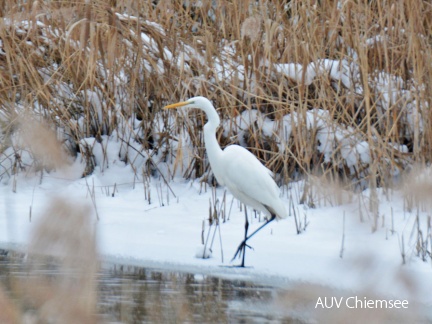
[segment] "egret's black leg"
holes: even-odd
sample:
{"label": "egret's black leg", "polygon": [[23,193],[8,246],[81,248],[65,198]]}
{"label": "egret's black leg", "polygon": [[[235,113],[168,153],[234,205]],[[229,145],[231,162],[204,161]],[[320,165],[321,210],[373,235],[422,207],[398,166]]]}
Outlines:
{"label": "egret's black leg", "polygon": [[[245,232],[245,238],[240,244],[234,256],[231,261],[233,261],[239,254],[239,257],[243,251],[243,257],[241,267],[244,267],[244,256],[246,247],[251,248],[250,246],[246,244],[247,241],[259,231],[271,222],[276,218],[276,215],[272,214],[270,219],[268,220],[261,226],[251,234],[252,235],[247,236],[247,229]],[[245,228],[246,230],[246,226],[245,224]],[[247,225],[248,227],[248,222]]]}
{"label": "egret's black leg", "polygon": [[[245,228],[244,241],[245,243],[247,239],[247,235],[249,224],[247,213],[247,209],[245,205]],[[245,259],[246,245],[244,245],[242,250],[242,260],[241,267],[244,267]]]}

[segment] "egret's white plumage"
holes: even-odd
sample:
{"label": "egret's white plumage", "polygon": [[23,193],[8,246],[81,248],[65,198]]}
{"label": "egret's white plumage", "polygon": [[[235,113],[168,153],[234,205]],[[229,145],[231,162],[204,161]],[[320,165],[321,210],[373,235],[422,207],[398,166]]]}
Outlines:
{"label": "egret's white plumage", "polygon": [[[235,145],[231,145],[222,150],[219,145],[216,138],[216,131],[220,123],[220,119],[215,109],[209,100],[204,97],[195,97],[186,101],[166,106],[165,109],[178,108],[176,107],[196,108],[200,109],[206,113],[208,120],[204,127],[204,140],[207,154],[213,172],[219,184],[226,186],[233,195],[235,197],[245,204],[272,217],[271,219],[256,231],[247,237],[247,225],[246,228],[245,240],[240,244],[239,249],[236,254],[243,249],[243,258],[247,239],[253,235],[260,229],[271,221],[276,218],[285,218],[287,215],[287,211],[283,202],[279,196],[279,189],[272,176],[272,172],[268,169],[250,152],[241,146]],[[244,257],[242,264],[244,267]]]}
{"label": "egret's white plumage", "polygon": [[[217,179],[221,184],[225,185],[236,198],[255,209],[263,212],[269,216],[273,214],[280,218],[285,218],[287,214],[284,203],[279,197],[280,194],[279,189],[273,179],[272,172],[268,169],[250,152],[241,146],[235,145],[231,145],[223,150],[222,160],[221,164],[224,165],[224,174],[215,174]],[[212,165],[211,159],[210,164]]]}

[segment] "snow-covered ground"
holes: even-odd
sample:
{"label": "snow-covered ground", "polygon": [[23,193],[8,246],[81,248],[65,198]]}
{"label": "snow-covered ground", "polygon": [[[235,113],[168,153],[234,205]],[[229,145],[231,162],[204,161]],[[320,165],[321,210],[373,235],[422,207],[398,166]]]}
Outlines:
{"label": "snow-covered ground", "polygon": [[[145,200],[144,185],[138,181],[134,181],[134,174],[129,166],[120,163],[111,163],[110,167],[85,178],[80,178],[82,167],[78,161],[66,170],[44,174],[43,178],[21,174],[16,177],[16,192],[12,192],[14,180],[0,186],[0,247],[25,248],[31,238],[31,234],[52,199],[64,198],[73,204],[87,204],[93,211],[91,221],[95,224],[98,250],[103,259],[137,265],[251,280],[282,286],[294,283],[313,283],[348,291],[363,291],[395,299],[419,301],[427,305],[432,305],[432,265],[416,256],[416,235],[412,234],[417,212],[404,212],[404,205],[401,193],[394,191],[388,198],[380,191],[380,226],[376,232],[371,233],[371,222],[366,211],[368,191],[339,206],[323,205],[314,209],[298,204],[304,183],[292,183],[290,187],[282,190],[287,207],[291,196],[298,219],[304,224],[306,218],[308,225],[301,234],[297,234],[293,213],[286,219],[272,223],[250,240],[250,245],[255,249],[246,251],[246,268],[229,267],[239,264],[240,260],[230,261],[244,234],[244,213],[228,192],[226,198],[227,220],[216,233],[212,248],[212,256],[207,259],[198,258],[197,253],[202,247],[202,229],[205,222],[204,239],[208,233],[209,202],[212,198],[212,189],[201,184],[197,181],[174,180],[167,186],[162,179],[151,178],[146,190],[151,192],[151,201]],[[251,231],[261,224],[250,210]],[[224,189],[219,187],[216,191],[218,200],[223,200]],[[406,261],[403,266],[401,256],[402,234]],[[419,212],[420,221],[425,223],[427,214]],[[210,233],[211,238],[216,227],[211,226]],[[343,239],[343,258],[340,253]]]}

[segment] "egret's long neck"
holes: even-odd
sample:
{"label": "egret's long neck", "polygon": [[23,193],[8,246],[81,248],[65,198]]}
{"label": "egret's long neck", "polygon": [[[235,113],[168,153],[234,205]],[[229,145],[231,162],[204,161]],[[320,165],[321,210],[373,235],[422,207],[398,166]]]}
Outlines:
{"label": "egret's long neck", "polygon": [[204,127],[204,140],[207,153],[210,163],[213,167],[218,164],[212,162],[217,160],[222,153],[222,149],[220,147],[216,137],[216,131],[220,123],[220,119],[216,111],[212,109],[211,111],[206,111],[207,116],[208,120]]}

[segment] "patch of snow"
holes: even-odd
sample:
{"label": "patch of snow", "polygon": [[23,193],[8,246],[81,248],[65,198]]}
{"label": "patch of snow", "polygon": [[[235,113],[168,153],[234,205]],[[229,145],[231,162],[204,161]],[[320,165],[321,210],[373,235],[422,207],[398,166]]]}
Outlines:
{"label": "patch of snow", "polygon": [[209,247],[205,247],[204,245],[201,245],[197,247],[195,255],[196,258],[207,259],[212,257],[212,253]]}
{"label": "patch of snow", "polygon": [[[42,218],[51,198],[60,194],[71,201],[88,204],[95,212],[90,216],[96,230],[98,250],[101,256],[111,260],[161,268],[191,271],[233,278],[240,276],[249,280],[264,280],[275,283],[299,281],[326,285],[334,288],[361,291],[366,287],[378,293],[398,299],[420,300],[424,303],[432,303],[431,295],[432,283],[429,279],[432,269],[429,263],[421,261],[416,255],[417,240],[410,235],[418,213],[423,227],[427,224],[427,212],[408,212],[404,210],[404,199],[400,192],[394,191],[390,198],[379,189],[380,213],[384,225],[372,235],[368,220],[362,222],[359,216],[359,206],[363,207],[369,196],[369,190],[359,194],[354,200],[335,206],[327,206],[317,200],[318,208],[312,209],[299,205],[298,200],[303,186],[302,182],[292,184],[283,190],[285,203],[307,215],[308,227],[298,236],[293,216],[270,224],[248,242],[255,249],[246,251],[246,264],[251,268],[241,269],[221,266],[238,264],[240,260],[229,261],[244,236],[244,212],[233,204],[226,222],[220,224],[221,237],[216,239],[211,253],[201,245],[202,223],[208,219],[208,204],[213,194],[212,190],[202,190],[202,185],[197,181],[174,180],[168,185],[156,178],[150,178],[145,181],[146,190],[151,192],[151,202],[143,198],[143,180],[136,178],[131,168],[108,160],[109,168],[96,170],[90,177],[80,178],[79,172],[66,177],[63,171],[45,173],[42,182],[36,177],[20,174],[16,176],[16,193],[12,192],[13,181],[0,184],[0,245],[19,245],[24,246],[28,243],[38,219]],[[401,235],[405,236],[404,245],[407,265],[401,266]],[[251,231],[263,223],[252,215],[249,222]],[[112,145],[108,157],[114,160],[117,149]],[[78,158],[74,163],[74,170],[83,170]],[[343,233],[345,237],[343,259],[340,254]],[[229,207],[234,198],[228,192],[226,199]],[[215,190],[217,198],[224,194],[222,187]],[[90,188],[94,193],[95,205],[87,192]],[[85,139],[91,145],[97,145],[93,139]],[[28,221],[30,205],[32,209],[32,220]],[[358,149],[367,151],[366,146],[362,145]],[[402,278],[409,278],[408,287]],[[343,215],[347,216],[343,230]]]}

